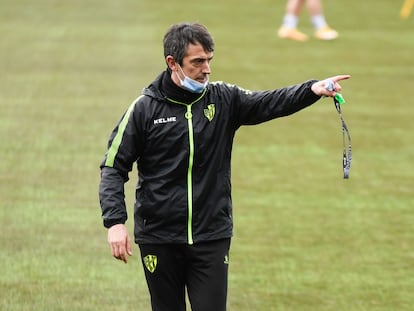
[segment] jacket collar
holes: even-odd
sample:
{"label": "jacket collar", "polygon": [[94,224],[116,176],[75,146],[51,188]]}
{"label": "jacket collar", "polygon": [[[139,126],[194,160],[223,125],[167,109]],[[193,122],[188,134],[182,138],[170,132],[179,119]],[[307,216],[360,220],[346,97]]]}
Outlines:
{"label": "jacket collar", "polygon": [[153,82],[149,86],[143,90],[143,94],[156,98],[161,99],[168,99],[186,104],[192,103],[200,97],[200,94],[196,94],[188,91],[176,85],[171,78],[171,72],[168,68],[157,76]]}

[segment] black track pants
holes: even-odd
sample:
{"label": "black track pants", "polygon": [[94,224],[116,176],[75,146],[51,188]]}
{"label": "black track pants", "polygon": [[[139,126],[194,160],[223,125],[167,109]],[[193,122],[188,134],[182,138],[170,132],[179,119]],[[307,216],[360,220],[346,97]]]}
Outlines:
{"label": "black track pants", "polygon": [[193,245],[177,244],[143,244],[139,245],[141,253],[142,261],[148,286],[151,297],[152,311],[186,311],[185,294],[186,287],[192,311],[226,311],[230,239],[221,240],[199,243]]}

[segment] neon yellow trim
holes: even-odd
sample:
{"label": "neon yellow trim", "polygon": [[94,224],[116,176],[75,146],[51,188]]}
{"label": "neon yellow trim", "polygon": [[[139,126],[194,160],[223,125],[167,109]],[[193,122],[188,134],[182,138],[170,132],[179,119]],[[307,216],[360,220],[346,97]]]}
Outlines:
{"label": "neon yellow trim", "polygon": [[107,153],[107,157],[105,162],[105,166],[112,167],[113,167],[116,155],[117,155],[120,145],[121,144],[123,135],[131,113],[136,102],[141,97],[137,97],[139,98],[131,104],[128,109],[121,121],[118,127],[118,130],[111,144]]}
{"label": "neon yellow trim", "polygon": [[187,197],[188,201],[188,221],[187,226],[188,244],[193,245],[192,218],[193,209],[192,200],[192,173],[194,154],[194,141],[193,130],[191,105],[187,105],[187,110],[186,117],[188,121],[189,137],[189,162],[187,176],[187,181],[188,193]]}

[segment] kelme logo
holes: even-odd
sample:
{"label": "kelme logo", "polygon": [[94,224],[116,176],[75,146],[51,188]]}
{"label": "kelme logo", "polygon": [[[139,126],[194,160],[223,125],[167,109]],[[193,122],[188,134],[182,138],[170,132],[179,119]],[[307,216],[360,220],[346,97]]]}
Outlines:
{"label": "kelme logo", "polygon": [[157,256],[153,255],[148,255],[143,258],[144,264],[148,271],[152,273],[156,270],[157,262]]}
{"label": "kelme logo", "polygon": [[213,104],[209,104],[205,110],[204,108],[204,114],[207,119],[211,122],[214,117],[215,113],[215,105]]}

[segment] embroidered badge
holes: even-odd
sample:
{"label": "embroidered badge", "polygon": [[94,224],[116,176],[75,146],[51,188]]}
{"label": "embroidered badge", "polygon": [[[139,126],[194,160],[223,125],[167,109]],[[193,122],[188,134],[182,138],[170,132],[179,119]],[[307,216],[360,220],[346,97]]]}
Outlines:
{"label": "embroidered badge", "polygon": [[211,122],[214,117],[215,113],[215,105],[213,104],[209,104],[205,110],[204,108],[204,114],[207,119]]}
{"label": "embroidered badge", "polygon": [[143,259],[145,267],[147,268],[149,272],[153,273],[156,269],[157,263],[157,256],[153,255],[148,255],[143,258]]}

